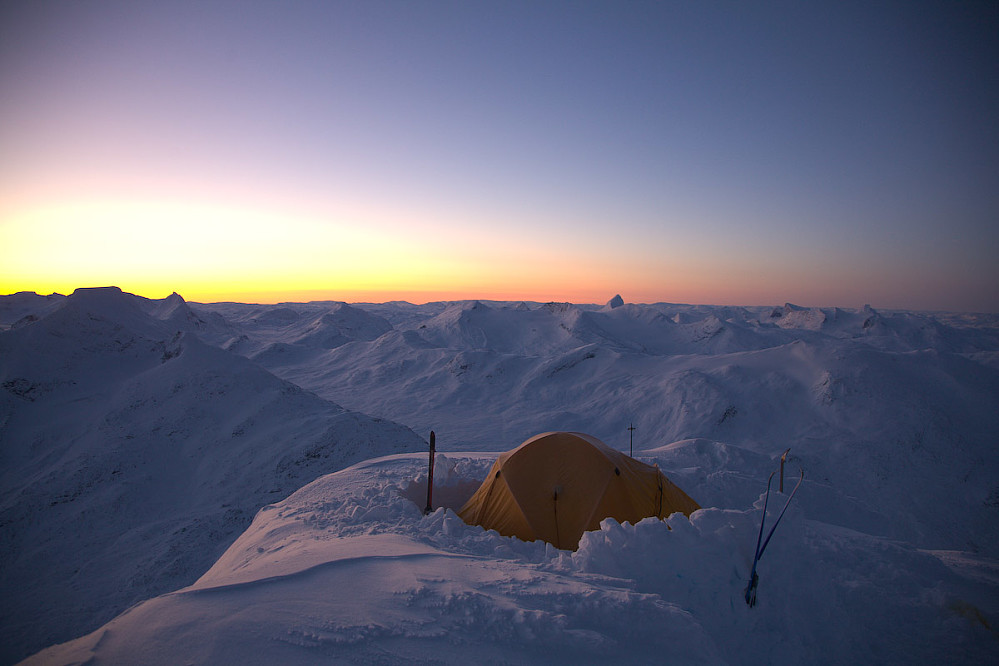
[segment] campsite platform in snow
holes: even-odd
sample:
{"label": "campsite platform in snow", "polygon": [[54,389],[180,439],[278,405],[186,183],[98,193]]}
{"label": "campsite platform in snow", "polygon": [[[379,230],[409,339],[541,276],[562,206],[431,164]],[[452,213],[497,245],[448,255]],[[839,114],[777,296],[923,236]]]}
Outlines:
{"label": "campsite platform in snow", "polygon": [[[426,456],[413,454],[378,458],[321,478],[281,502],[264,508],[218,562],[193,585],[139,604],[90,635],[41,652],[25,663],[256,663],[660,663],[707,664],[730,663],[992,663],[999,637],[985,619],[999,613],[999,573],[994,562],[949,552],[935,553],[808,519],[792,504],[760,564],[759,604],[750,610],[743,599],[761,508],[701,509],[689,521],[678,513],[666,521],[647,519],[635,525],[604,521],[600,531],[585,533],[577,552],[560,551],[542,542],[527,543],[462,523],[450,506],[424,516],[417,504],[426,496]],[[438,455],[435,473],[447,502],[461,502],[493,462],[494,453]],[[669,455],[658,455],[659,464],[669,465]]]}

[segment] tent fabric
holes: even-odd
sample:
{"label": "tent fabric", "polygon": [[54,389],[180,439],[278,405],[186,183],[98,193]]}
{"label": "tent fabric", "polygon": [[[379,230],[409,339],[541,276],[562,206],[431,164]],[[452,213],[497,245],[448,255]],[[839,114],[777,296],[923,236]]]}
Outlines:
{"label": "tent fabric", "polygon": [[544,540],[559,548],[575,550],[584,531],[597,530],[604,517],[633,523],[650,516],[664,518],[677,511],[688,515],[701,507],[656,467],[640,462],[608,446],[596,438],[582,433],[566,432],[549,432],[534,436],[516,448],[499,456],[481,486],[458,513],[465,522],[495,530],[505,536],[515,536],[525,541]]}

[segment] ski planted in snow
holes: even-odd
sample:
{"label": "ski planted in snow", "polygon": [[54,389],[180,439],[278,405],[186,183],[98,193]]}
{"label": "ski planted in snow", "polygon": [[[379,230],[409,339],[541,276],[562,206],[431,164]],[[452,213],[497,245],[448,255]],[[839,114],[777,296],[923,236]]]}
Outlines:
{"label": "ski planted in snow", "polygon": [[[799,480],[790,494],[783,508],[769,531],[765,540],[763,540],[763,535],[768,502],[773,478],[777,471],[772,472],[768,480],[760,528],[749,582],[745,591],[745,601],[751,607],[755,606],[758,583],[757,565],[776,528],[801,484],[805,475],[801,468]],[[781,473],[783,470],[784,456],[781,458]]]}

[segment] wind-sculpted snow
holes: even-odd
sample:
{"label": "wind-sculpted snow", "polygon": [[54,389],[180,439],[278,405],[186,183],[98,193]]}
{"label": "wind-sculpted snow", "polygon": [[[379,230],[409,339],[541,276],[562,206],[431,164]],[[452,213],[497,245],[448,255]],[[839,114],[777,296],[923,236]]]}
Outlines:
{"label": "wind-sculpted snow", "polygon": [[[373,460],[321,478],[285,500],[260,510],[250,527],[203,577],[191,586],[138,605],[90,635],[41,653],[27,663],[71,663],[93,659],[115,663],[504,663],[747,664],[770,663],[991,663],[996,635],[985,619],[996,613],[999,583],[995,565],[950,553],[934,553],[806,519],[802,509],[792,504],[759,565],[760,583],[757,607],[748,609],[743,598],[761,513],[761,501],[736,509],[706,508],[687,518],[675,513],[667,522],[648,518],[635,525],[605,519],[599,531],[584,533],[577,552],[561,551],[541,542],[527,543],[463,523],[447,505],[424,517],[418,505],[426,486],[425,457],[408,455]],[[481,480],[495,454],[439,455],[434,475],[442,493]],[[684,462],[711,466],[726,455],[734,472],[754,476],[759,461],[750,454],[703,445],[685,450]],[[669,474],[672,451],[654,457]],[[767,520],[774,520],[785,496],[776,496]]]}
{"label": "wind-sculpted snow", "polygon": [[5,661],[96,627],[132,603],[190,582],[208,568],[263,504],[285,496],[320,475],[379,453],[421,449],[424,442],[406,428],[349,411],[279,379],[244,358],[204,344],[195,336],[169,329],[183,303],[175,301],[163,320],[146,311],[145,304],[117,290],[94,290],[75,293],[58,309],[32,323],[0,334],[0,530],[0,599],[0,660]]}

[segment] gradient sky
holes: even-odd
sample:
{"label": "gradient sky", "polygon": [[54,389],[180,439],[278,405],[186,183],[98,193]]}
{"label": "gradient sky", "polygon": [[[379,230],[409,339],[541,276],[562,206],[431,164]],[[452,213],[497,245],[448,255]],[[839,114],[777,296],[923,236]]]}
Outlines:
{"label": "gradient sky", "polygon": [[604,302],[617,293],[634,302],[765,304],[999,311],[999,4],[992,2],[303,2],[30,1],[0,4],[0,291],[70,292],[77,287],[110,285],[157,299],[175,291],[194,301],[517,299]]}

